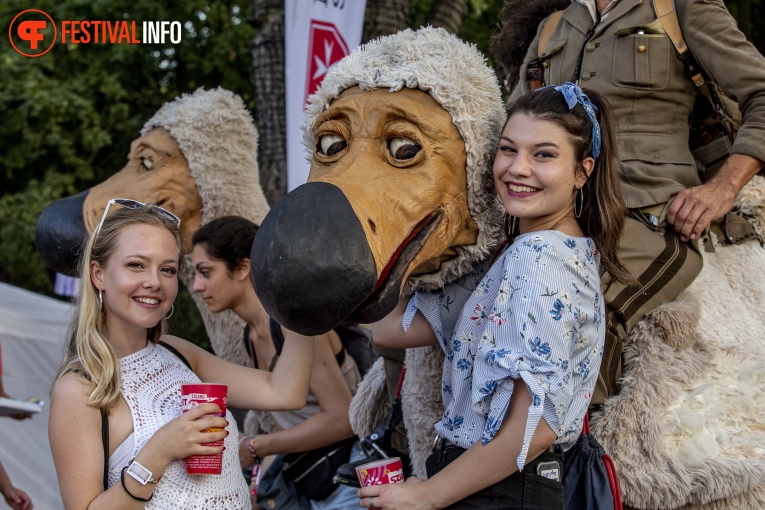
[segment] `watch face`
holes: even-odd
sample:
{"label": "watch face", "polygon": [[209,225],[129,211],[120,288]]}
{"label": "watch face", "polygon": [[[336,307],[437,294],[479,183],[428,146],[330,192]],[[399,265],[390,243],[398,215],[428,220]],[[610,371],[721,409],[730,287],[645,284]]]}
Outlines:
{"label": "watch face", "polygon": [[151,472],[140,464],[139,462],[133,461],[128,468],[127,473],[144,485],[151,480],[153,476]]}

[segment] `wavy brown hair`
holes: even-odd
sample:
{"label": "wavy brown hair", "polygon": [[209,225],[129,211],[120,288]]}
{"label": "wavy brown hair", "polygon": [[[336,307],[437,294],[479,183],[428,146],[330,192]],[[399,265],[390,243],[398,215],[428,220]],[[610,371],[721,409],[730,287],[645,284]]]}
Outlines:
{"label": "wavy brown hair", "polygon": [[[620,260],[617,251],[624,224],[626,210],[617,169],[619,164],[616,155],[615,126],[611,106],[603,96],[591,90],[582,89],[597,109],[596,116],[601,131],[601,149],[592,171],[582,189],[583,203],[581,214],[577,220],[584,234],[594,240],[601,256],[601,262],[611,277],[607,283],[615,280],[631,286],[637,282]],[[574,156],[579,167],[577,171],[583,171],[582,162],[592,156],[592,124],[580,102],[570,110],[562,93],[551,87],[544,87],[521,97],[507,107],[508,119],[518,112],[537,119],[551,121],[561,125],[569,135],[574,149]]]}

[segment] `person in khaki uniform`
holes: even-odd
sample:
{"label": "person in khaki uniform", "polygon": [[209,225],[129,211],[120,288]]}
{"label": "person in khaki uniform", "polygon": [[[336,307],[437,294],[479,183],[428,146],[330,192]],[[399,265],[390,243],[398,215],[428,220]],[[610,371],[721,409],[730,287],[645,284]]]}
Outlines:
{"label": "person in khaki uniform", "polygon": [[629,288],[615,282],[604,295],[607,315],[606,347],[601,372],[592,402],[595,406],[619,391],[622,345],[628,333],[647,311],[672,299],[689,286],[703,267],[697,241],[710,223],[728,213],[738,192],[763,166],[765,159],[765,58],[745,39],[721,0],[674,0],[675,8],[684,39],[699,64],[728,97],[737,100],[743,119],[729,157],[716,176],[702,184],[689,148],[689,119],[697,92],[683,62],[677,58],[672,43],[657,20],[652,0],[572,0],[552,33],[543,55],[537,55],[540,36],[547,20],[541,23],[520,70],[520,81],[511,94],[510,102],[530,90],[527,74],[528,63],[540,57],[546,85],[571,81],[604,94],[613,107],[618,127],[618,150],[624,196],[629,212],[620,246],[620,258],[639,280],[639,288]]}

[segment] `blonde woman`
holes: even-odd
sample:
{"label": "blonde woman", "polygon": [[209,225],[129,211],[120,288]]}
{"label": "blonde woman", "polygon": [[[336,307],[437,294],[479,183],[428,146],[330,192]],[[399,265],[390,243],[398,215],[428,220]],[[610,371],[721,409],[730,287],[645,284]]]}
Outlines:
{"label": "blonde woman", "polygon": [[[64,506],[68,509],[162,509],[251,508],[247,490],[239,469],[235,423],[230,414],[225,417],[211,416],[221,411],[216,404],[202,404],[181,415],[180,384],[204,381],[228,384],[228,404],[241,408],[293,410],[305,405],[314,348],[313,339],[291,334],[286,338],[283,354],[271,373],[230,364],[181,339],[164,334],[165,318],[171,314],[184,254],[177,216],[161,208],[130,200],[110,199],[101,221],[86,244],[80,268],[83,282],[70,334],[69,346],[52,388],[49,435]],[[182,459],[190,455],[224,454],[221,476],[187,475]],[[204,446],[209,442],[223,439],[224,447]],[[225,430],[218,432],[202,432],[215,426]]]}

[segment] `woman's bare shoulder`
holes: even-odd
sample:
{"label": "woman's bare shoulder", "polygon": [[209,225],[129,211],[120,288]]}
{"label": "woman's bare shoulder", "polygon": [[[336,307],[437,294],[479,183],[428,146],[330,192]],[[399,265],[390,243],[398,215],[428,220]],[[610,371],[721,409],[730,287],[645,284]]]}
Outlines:
{"label": "woman's bare shoulder", "polygon": [[66,404],[87,404],[91,389],[91,385],[83,375],[75,372],[69,372],[60,377],[54,384],[51,391],[51,397],[52,401],[61,401]]}
{"label": "woman's bare shoulder", "polygon": [[91,426],[96,427],[99,422],[100,410],[88,404],[92,387],[85,377],[77,373],[71,372],[64,375],[56,381],[51,391],[50,414],[49,429],[52,431],[75,424],[79,426]]}

